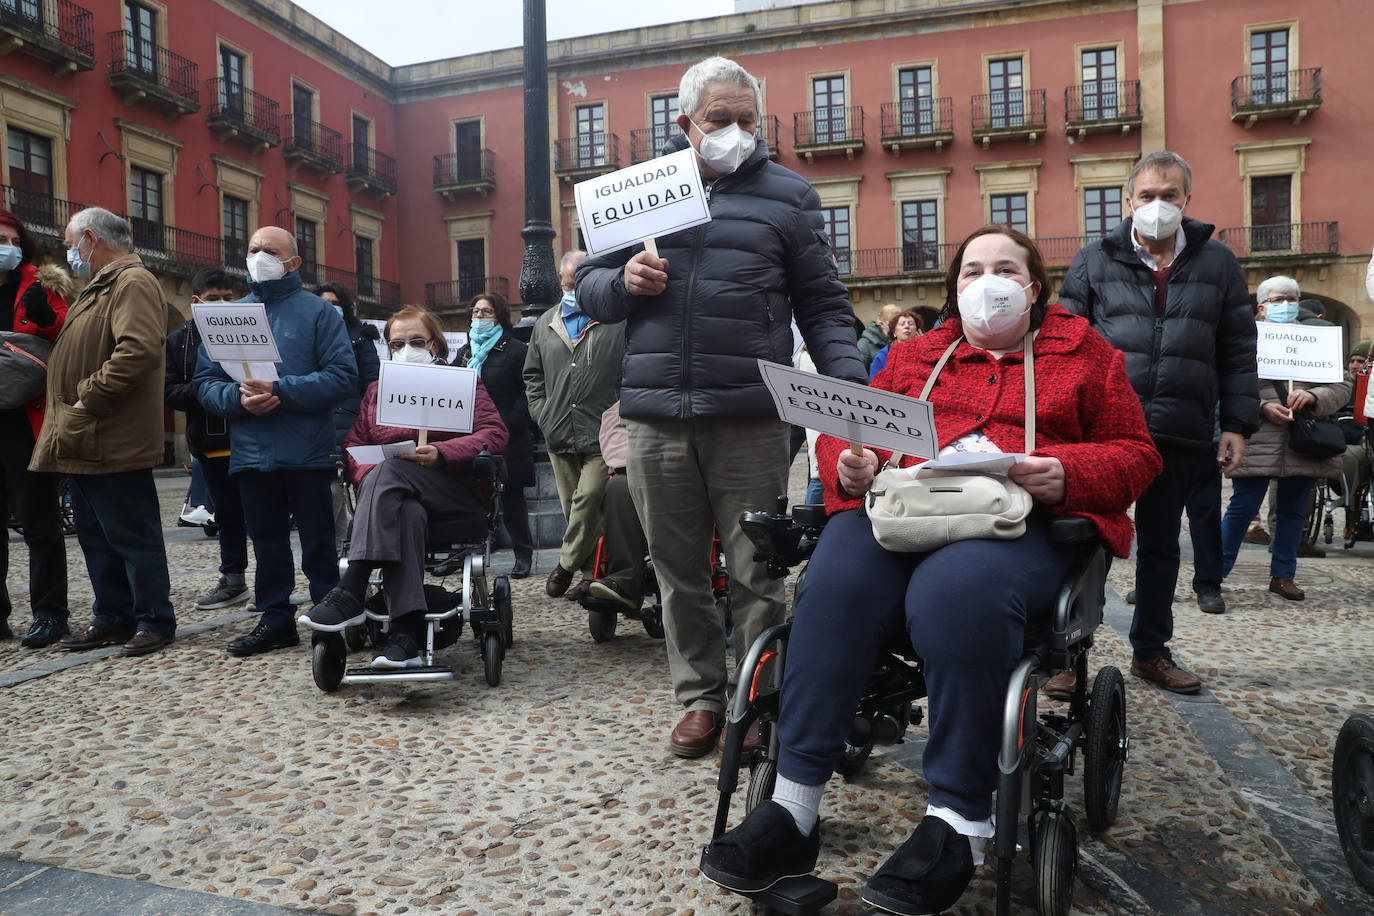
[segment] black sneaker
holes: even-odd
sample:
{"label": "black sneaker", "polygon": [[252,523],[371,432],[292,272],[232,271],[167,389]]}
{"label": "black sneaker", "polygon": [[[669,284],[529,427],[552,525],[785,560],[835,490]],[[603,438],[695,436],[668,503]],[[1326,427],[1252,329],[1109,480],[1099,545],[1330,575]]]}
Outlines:
{"label": "black sneaker", "polygon": [[785,808],[770,799],[757,806],[739,826],[710,843],[703,852],[699,867],[702,875],[725,889],[740,893],[754,893],[765,890],[785,878],[809,875],[814,871],[819,854],[819,821],[808,837],[800,833],[792,816]]}
{"label": "black sneaker", "polygon": [[511,570],[509,574],[511,579],[522,579],[530,576],[532,569],[532,557],[516,557]]}
{"label": "black sneaker", "polygon": [[274,628],[260,622],[250,634],[231,641],[226,647],[229,654],[241,657],[255,655],[282,648],[298,646],[301,639],[295,627]]}
{"label": "black sneaker", "polygon": [[1205,592],[1197,594],[1197,599],[1200,610],[1205,613],[1214,614],[1224,614],[1226,610],[1225,602],[1222,596],[1219,592]]}
{"label": "black sneaker", "polygon": [[231,584],[226,576],[221,576],[216,586],[209,592],[196,599],[194,606],[200,609],[215,609],[245,602],[251,597],[252,593],[246,583]]}
{"label": "black sneaker", "polygon": [[410,634],[393,632],[389,637],[383,652],[373,660],[372,667],[379,669],[400,669],[422,667],[422,662],[416,641]]}
{"label": "black sneaker", "polygon": [[341,587],[335,587],[317,604],[309,611],[298,618],[299,622],[316,630],[328,632],[339,632],[349,626],[361,624],[365,619],[364,609],[356,597]]}
{"label": "black sneaker", "polygon": [[898,916],[926,916],[943,912],[957,902],[972,880],[975,871],[970,841],[939,817],[927,815],[918,825],[914,833],[883,865],[867,884],[862,894],[863,902]]}
{"label": "black sneaker", "polygon": [[27,648],[43,648],[52,645],[70,632],[66,620],[50,617],[39,617],[34,619],[31,628],[21,641],[21,645]]}

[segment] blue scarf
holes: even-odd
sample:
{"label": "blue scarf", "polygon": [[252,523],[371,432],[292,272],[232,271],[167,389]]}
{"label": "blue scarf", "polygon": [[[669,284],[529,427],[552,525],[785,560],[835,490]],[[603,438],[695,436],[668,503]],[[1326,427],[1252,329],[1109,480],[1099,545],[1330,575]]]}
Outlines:
{"label": "blue scarf", "polygon": [[480,372],[486,358],[502,335],[503,329],[500,324],[496,324],[485,332],[469,332],[470,353],[467,363],[467,367]]}

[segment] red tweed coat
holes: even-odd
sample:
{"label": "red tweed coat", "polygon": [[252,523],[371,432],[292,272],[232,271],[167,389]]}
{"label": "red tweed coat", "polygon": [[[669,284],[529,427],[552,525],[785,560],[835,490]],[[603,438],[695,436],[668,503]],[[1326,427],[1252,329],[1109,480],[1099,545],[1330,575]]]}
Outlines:
{"label": "red tweed coat", "polygon": [[[1148,433],[1138,399],[1126,375],[1123,355],[1090,328],[1088,322],[1052,304],[1034,342],[1036,389],[1037,445],[1034,455],[1058,458],[1066,471],[1066,499],[1050,509],[1057,514],[1086,517],[1098,527],[1106,547],[1120,558],[1128,554],[1133,531],[1127,510],[1163,466]],[[954,352],[931,393],[937,437],[942,448],[979,428],[1005,452],[1024,450],[1024,356],[1018,351],[998,359],[964,341]],[[950,320],[928,334],[891,348],[887,365],[871,382],[871,386],[916,397],[944,349],[961,333],[958,320]],[[862,501],[838,490],[836,463],[839,453],[849,447],[845,441],[822,435],[817,444],[819,467],[826,491],[826,507],[832,512],[858,507]],[[891,453],[875,450],[883,463]]]}

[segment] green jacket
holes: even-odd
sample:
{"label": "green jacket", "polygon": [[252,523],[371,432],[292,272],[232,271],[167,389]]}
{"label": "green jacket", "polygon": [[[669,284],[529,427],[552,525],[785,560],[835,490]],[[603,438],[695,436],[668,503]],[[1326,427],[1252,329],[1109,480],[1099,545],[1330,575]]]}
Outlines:
{"label": "green jacket", "polygon": [[530,414],[543,433],[550,451],[563,454],[599,454],[599,434],[602,415],[619,397],[625,341],[625,326],[623,322],[611,325],[591,321],[576,343],[570,339],[560,315],[562,309],[556,303],[538,318],[532,332],[523,371]]}
{"label": "green jacket", "polygon": [[887,335],[884,324],[878,321],[873,321],[865,328],[858,342],[858,348],[866,369],[870,369],[873,360],[878,352],[892,342]]}

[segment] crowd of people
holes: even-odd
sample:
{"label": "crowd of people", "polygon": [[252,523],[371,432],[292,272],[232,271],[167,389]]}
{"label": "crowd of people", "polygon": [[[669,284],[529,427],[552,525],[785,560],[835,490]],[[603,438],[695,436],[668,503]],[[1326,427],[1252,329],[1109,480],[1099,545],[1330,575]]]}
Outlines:
{"label": "crowd of people", "polygon": [[[758,136],[759,83],[733,61],[711,57],[682,76],[675,150],[695,149],[709,193],[711,222],[606,255],[567,252],[560,265],[563,299],[536,321],[528,345],[516,337],[506,299],[491,291],[472,299],[466,344],[451,354],[438,318],[412,306],[389,317],[380,338],[340,286],[304,290],[292,233],[267,225],[250,236],[247,301],[262,303],[281,357],[267,374],[210,359],[193,320],[168,335],[162,289],[134,252],[128,222],[99,207],[76,212],[66,230],[69,269],[87,283],[78,295],[63,270],[39,266],[36,243],[17,217],[0,212],[0,328],[53,341],[45,395],[0,413],[0,508],[14,510],[30,552],[28,648],[122,646],[125,656],[146,655],[172,644],[176,628],[153,468],[163,461],[163,407],[185,411],[187,444],[205,482],[219,532],[220,578],[196,605],[213,609],[254,600],[258,622],[226,647],[243,657],[298,645],[293,525],[312,602],[298,622],[331,632],[360,622],[374,572],[383,579],[393,624],[374,666],[402,668],[420,664],[425,523],[431,513],[484,520],[493,494],[469,472],[481,450],[505,455],[510,475],[502,510],[517,579],[531,574],[534,547],[524,489],[535,483],[534,440],[544,438],[567,526],[544,592],[551,598],[593,596],[639,607],[646,550],[661,590],[669,678],[682,714],[666,738],[675,755],[698,757],[719,746],[731,684],[725,629],[705,560],[717,535],[731,575],[733,644],[739,650],[786,617],[782,581],[769,577],[736,520],[787,491],[792,431],[778,416],[755,361],[791,362],[827,376],[931,400],[941,452],[1026,452],[1006,472],[1035,504],[1023,535],[955,540],[927,552],[895,552],[877,542],[862,499],[891,453],[812,434],[810,495],[831,513],[794,606],[789,673],[782,686],[777,784],[772,797],[707,849],[702,874],[729,889],[752,892],[814,869],[820,852],[818,809],[869,667],[884,639],[904,630],[923,659],[931,714],[924,773],[932,788],[925,819],[864,888],[864,900],[893,913],[939,911],[962,895],[990,837],[997,708],[1027,625],[1047,615],[1069,552],[1045,534],[1054,516],[1087,517],[1112,555],[1136,558],[1131,672],[1166,691],[1197,693],[1202,681],[1172,658],[1182,515],[1188,512],[1197,570],[1193,585],[1201,611],[1225,613],[1221,590],[1272,480],[1270,591],[1302,601],[1295,570],[1314,479],[1335,479],[1348,511],[1370,468],[1362,431],[1325,458],[1298,449],[1288,431],[1305,418],[1370,411],[1353,398],[1354,373],[1369,359],[1369,343],[1352,348],[1347,376],[1324,384],[1260,379],[1256,359],[1257,324],[1304,321],[1302,291],[1291,277],[1270,277],[1251,295],[1240,265],[1209,224],[1188,214],[1194,172],[1181,155],[1161,150],[1141,157],[1126,183],[1127,219],[1075,256],[1055,301],[1042,257],[1030,237],[1001,225],[965,237],[948,266],[939,320],[889,306],[873,324],[857,327],[810,184],[772,160]],[[378,423],[378,340],[391,361],[454,365],[479,373],[472,433],[425,434]],[[77,533],[95,595],[89,625],[69,630],[65,548],[56,512],[57,474],[70,477]],[[241,297],[230,274],[207,269],[192,279],[192,303]],[[413,452],[360,464],[347,448],[419,440]],[[1073,694],[1075,672],[1061,672],[1045,688],[1053,697]],[[605,528],[609,569],[598,579],[592,559]],[[1234,491],[1222,515],[1222,476]],[[6,590],[0,636],[10,636]]]}

